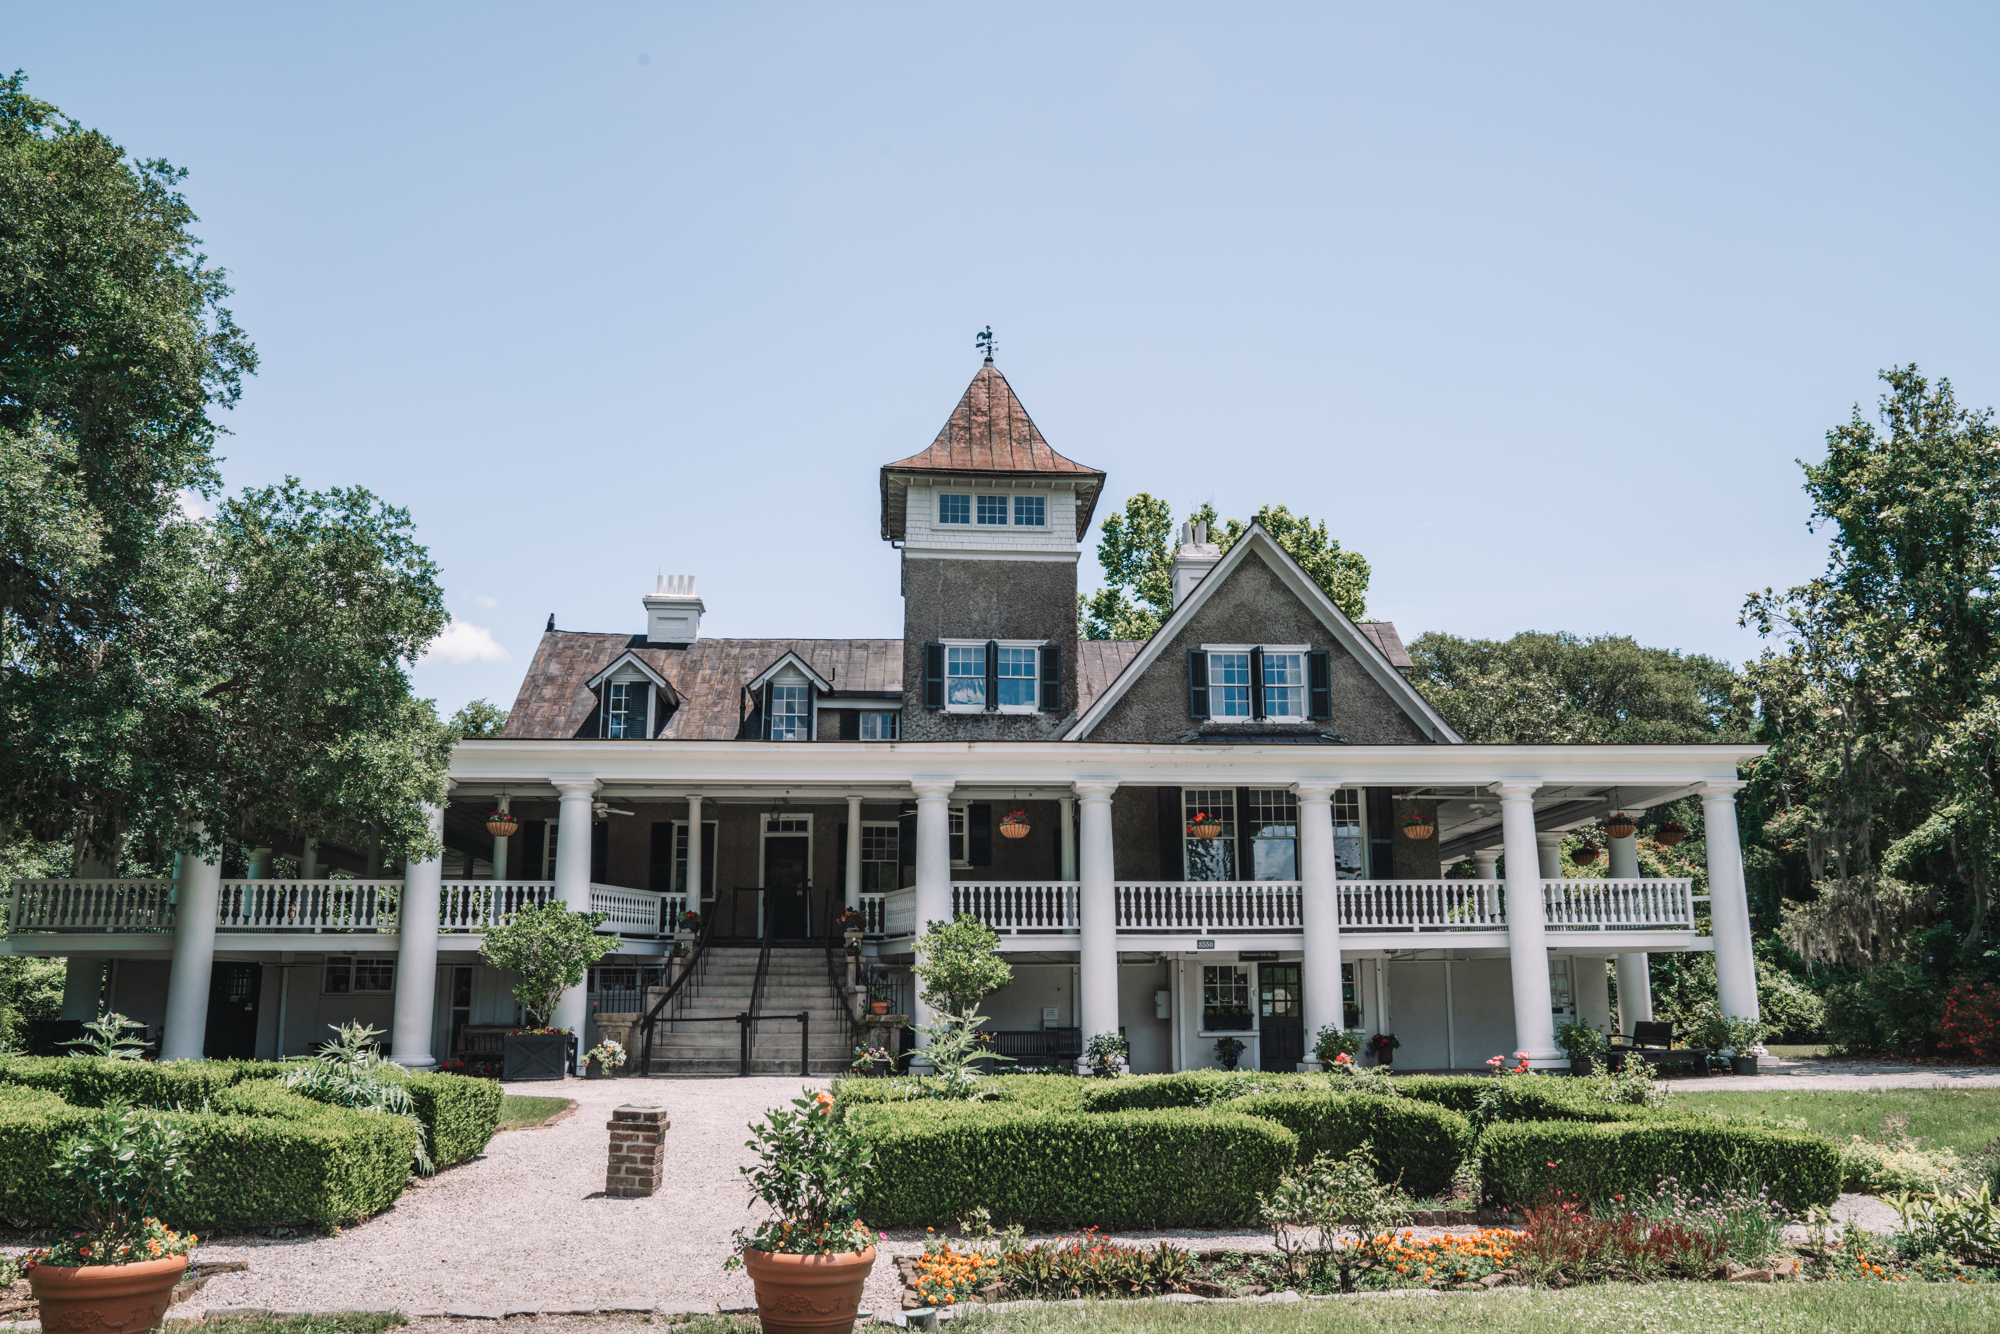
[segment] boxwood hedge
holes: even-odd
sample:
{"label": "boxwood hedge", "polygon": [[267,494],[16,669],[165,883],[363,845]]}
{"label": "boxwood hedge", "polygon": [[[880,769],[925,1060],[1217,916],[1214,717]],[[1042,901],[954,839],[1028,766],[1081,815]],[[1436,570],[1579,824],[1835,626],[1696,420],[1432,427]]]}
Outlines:
{"label": "boxwood hedge", "polygon": [[1370,1143],[1379,1178],[1396,1183],[1416,1197],[1441,1196],[1448,1188],[1454,1173],[1472,1150],[1474,1135],[1469,1119],[1453,1111],[1427,1103],[1362,1094],[1320,1091],[1266,1094],[1227,1102],[1226,1111],[1273,1120],[1298,1136],[1298,1161],[1307,1162],[1322,1152],[1342,1157],[1365,1142]]}
{"label": "boxwood hedge", "polygon": [[1684,1186],[1704,1191],[1759,1183],[1790,1209],[1834,1202],[1840,1192],[1841,1174],[1838,1148],[1829,1141],[1813,1134],[1706,1119],[1686,1118],[1614,1123],[1545,1121],[1500,1123],[1487,1127],[1477,1142],[1482,1179],[1488,1194],[1502,1204],[1534,1204],[1557,1190],[1589,1201],[1654,1192],[1661,1178],[1673,1177]]}
{"label": "boxwood hedge", "polygon": [[503,1095],[499,1081],[443,1074],[423,1073],[409,1075],[407,1085],[421,1122],[427,1129],[432,1159],[438,1170],[466,1163],[483,1151],[497,1129]]}

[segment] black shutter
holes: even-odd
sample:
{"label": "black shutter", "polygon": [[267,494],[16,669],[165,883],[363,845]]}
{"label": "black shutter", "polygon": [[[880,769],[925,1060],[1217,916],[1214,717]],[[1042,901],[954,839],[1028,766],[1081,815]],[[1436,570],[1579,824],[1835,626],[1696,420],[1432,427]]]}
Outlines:
{"label": "black shutter", "polygon": [[1251,716],[1256,719],[1265,718],[1263,666],[1263,652],[1261,647],[1253,647],[1250,651],[1250,681],[1249,685]]}
{"label": "black shutter", "polygon": [[1158,878],[1173,881],[1185,880],[1185,819],[1182,790],[1177,787],[1158,787]]}
{"label": "black shutter", "polygon": [[674,840],[675,826],[672,821],[656,821],[651,824],[647,885],[648,890],[655,893],[671,893],[674,862]]}
{"label": "black shutter", "polygon": [[1235,860],[1231,876],[1232,880],[1249,880],[1255,878],[1254,857],[1255,828],[1251,805],[1251,788],[1240,787],[1235,790],[1236,841]]}
{"label": "black shutter", "polygon": [[839,719],[838,730],[838,739],[845,741],[860,739],[860,712],[856,710],[841,710],[838,714]]}
{"label": "black shutter", "polygon": [[1330,718],[1330,653],[1324,649],[1308,652],[1309,709],[1308,716],[1317,720]]}
{"label": "black shutter", "polygon": [[900,866],[913,867],[915,862],[917,815],[913,809],[899,815],[898,861]]}
{"label": "black shutter", "polygon": [[[521,870],[519,875],[509,877],[527,880],[542,880],[545,858],[546,821],[524,821],[516,838],[510,840],[510,863],[518,860]],[[518,842],[518,853],[515,847]]]}
{"label": "black shutter", "polygon": [[1196,718],[1206,718],[1210,716],[1207,654],[1199,650],[1189,650],[1187,655],[1188,671],[1189,715]]}
{"label": "black shutter", "polygon": [[928,709],[942,709],[945,703],[945,658],[944,645],[937,643],[926,643],[923,650],[924,656],[924,706]]}
{"label": "black shutter", "polygon": [[1394,857],[1396,832],[1393,814],[1392,790],[1388,788],[1368,788],[1366,792],[1366,823],[1370,847],[1370,865],[1366,868],[1370,879],[1395,879]]}
{"label": "black shutter", "polygon": [[984,803],[974,803],[967,808],[966,822],[968,853],[968,862],[975,867],[990,867],[992,863],[992,805]]}
{"label": "black shutter", "polygon": [[593,695],[593,707],[577,734],[577,738],[600,737],[603,727],[603,712],[604,694],[608,686],[601,686]]}
{"label": "black shutter", "polygon": [[762,717],[762,722],[760,732],[761,739],[771,740],[772,710],[772,695],[770,683],[766,682],[762,689],[760,706]]}
{"label": "black shutter", "polygon": [[985,672],[985,709],[990,712],[998,710],[999,686],[998,661],[998,644],[990,639],[986,645]]}
{"label": "black shutter", "polygon": [[608,844],[609,820],[592,822],[591,869],[590,880],[595,883],[608,883],[606,872],[608,857]]}
{"label": "black shutter", "polygon": [[835,864],[838,869],[837,882],[840,889],[836,897],[844,906],[844,899],[846,883],[846,852],[850,831],[849,823],[843,821],[837,827],[836,850],[836,859]]}
{"label": "black shutter", "polygon": [[1045,645],[1040,649],[1039,670],[1040,707],[1043,712],[1062,713],[1061,668],[1061,648],[1057,645]]}
{"label": "black shutter", "polygon": [[714,898],[717,879],[717,865],[716,861],[718,825],[704,821],[701,830],[702,864],[701,897],[710,901]]}

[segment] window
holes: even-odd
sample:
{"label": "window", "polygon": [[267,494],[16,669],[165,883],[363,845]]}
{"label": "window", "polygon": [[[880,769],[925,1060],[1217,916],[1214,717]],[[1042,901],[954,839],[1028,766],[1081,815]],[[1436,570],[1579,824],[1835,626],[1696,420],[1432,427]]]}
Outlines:
{"label": "window", "polygon": [[886,710],[872,710],[859,713],[859,738],[863,740],[895,740],[897,736],[898,713]]}
{"label": "window", "polygon": [[1303,1019],[1301,965],[1294,963],[1266,963],[1259,965],[1259,1011],[1261,1018],[1296,1023]]}
{"label": "window", "polygon": [[899,827],[894,824],[863,824],[861,832],[862,890],[869,893],[891,892],[899,887]]}
{"label": "window", "polygon": [[1037,702],[1038,648],[999,647],[998,651],[998,668],[999,708],[1034,711]]}
{"label": "window", "polygon": [[[1356,997],[1355,963],[1349,962],[1341,965],[1344,1025],[1349,1028],[1362,1028],[1362,1012]],[[1382,1026],[1378,1022],[1377,1029]]]}
{"label": "window", "polygon": [[1251,714],[1250,685],[1250,654],[1246,652],[1223,652],[1209,654],[1210,716],[1220,718],[1249,718]]}
{"label": "window", "polygon": [[1336,877],[1341,880],[1354,880],[1366,878],[1366,854],[1367,842],[1363,788],[1342,788],[1334,794],[1332,808]]}
{"label": "window", "polygon": [[607,738],[643,738],[647,736],[647,683],[641,680],[611,682],[607,687],[604,709],[602,735]]}
{"label": "window", "polygon": [[1226,1030],[1243,1031],[1252,1028],[1250,1001],[1249,970],[1242,965],[1204,965],[1202,971],[1202,1027],[1207,1030]]}
{"label": "window", "polygon": [[1007,524],[1008,498],[1004,496],[990,495],[979,495],[977,499],[978,523],[982,525],[1003,525]]}
{"label": "window", "polygon": [[1252,837],[1251,859],[1253,879],[1261,880],[1294,880],[1298,879],[1297,844],[1298,805],[1295,794],[1285,789],[1252,789],[1249,794],[1249,815]]}
{"label": "window", "polygon": [[[702,824],[702,867],[700,900],[714,900],[716,879],[716,851],[718,822],[704,820]],[[674,893],[684,895],[688,893],[687,858],[688,852],[688,825],[686,821],[675,821],[674,826],[674,859],[671,886]]]}
{"label": "window", "polygon": [[946,650],[946,707],[965,708],[984,708],[986,704],[986,649],[984,645],[972,646],[947,645]]}
{"label": "window", "polygon": [[1549,964],[1552,1013],[1559,1017],[1572,1014],[1574,1006],[1570,960],[1566,958],[1551,958]]}
{"label": "window", "polygon": [[387,995],[393,991],[395,964],[394,958],[358,958],[347,956],[327,959],[323,994],[356,995]]}
{"label": "window", "polygon": [[1046,504],[1044,496],[1016,496],[1013,502],[1013,522],[1015,526],[1046,526]]}
{"label": "window", "polygon": [[1307,715],[1303,652],[1266,652],[1261,655],[1263,668],[1263,715],[1268,718],[1283,720],[1303,720]]}
{"label": "window", "polygon": [[769,687],[770,710],[767,738],[776,741],[791,741],[806,740],[809,734],[808,713],[808,687],[804,685],[773,685]]}
{"label": "window", "polygon": [[948,833],[951,861],[956,866],[970,866],[969,849],[967,845],[967,807],[953,804],[949,809]]}
{"label": "window", "polygon": [[969,524],[971,520],[971,496],[964,494],[941,494],[939,498],[938,519],[939,524]]}
{"label": "window", "polygon": [[[1190,881],[1228,881],[1234,879],[1235,817],[1235,793],[1233,789],[1205,789],[1185,788],[1183,792],[1185,838],[1184,849],[1186,879]],[[1199,824],[1219,826],[1215,837],[1199,837],[1191,831]]]}

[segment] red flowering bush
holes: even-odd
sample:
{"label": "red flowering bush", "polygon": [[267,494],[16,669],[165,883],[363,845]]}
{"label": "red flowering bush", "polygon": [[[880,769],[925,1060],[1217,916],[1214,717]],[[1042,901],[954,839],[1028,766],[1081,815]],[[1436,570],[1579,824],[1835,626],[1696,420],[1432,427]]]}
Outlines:
{"label": "red flowering bush", "polygon": [[1956,987],[1947,995],[1941,1029],[1949,1040],[1968,1049],[1975,1058],[1984,1062],[2000,1062],[2000,986],[1988,982],[1981,984],[1967,984]]}

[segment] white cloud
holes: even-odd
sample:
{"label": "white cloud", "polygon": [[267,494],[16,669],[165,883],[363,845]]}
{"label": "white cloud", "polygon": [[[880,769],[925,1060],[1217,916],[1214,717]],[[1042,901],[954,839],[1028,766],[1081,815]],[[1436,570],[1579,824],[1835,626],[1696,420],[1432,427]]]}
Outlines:
{"label": "white cloud", "polygon": [[454,621],[426,649],[422,661],[437,659],[447,663],[456,664],[509,660],[510,654],[495,641],[488,630],[466,622]]}
{"label": "white cloud", "polygon": [[475,594],[467,594],[468,599],[476,605],[484,609],[493,609],[498,607],[498,599],[490,596]]}
{"label": "white cloud", "polygon": [[189,520],[199,520],[211,517],[214,511],[213,506],[194,491],[183,489],[177,493],[176,503],[183,516]]}

